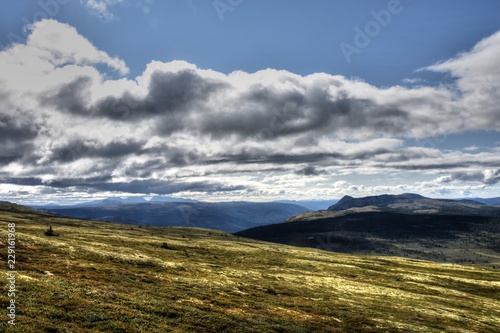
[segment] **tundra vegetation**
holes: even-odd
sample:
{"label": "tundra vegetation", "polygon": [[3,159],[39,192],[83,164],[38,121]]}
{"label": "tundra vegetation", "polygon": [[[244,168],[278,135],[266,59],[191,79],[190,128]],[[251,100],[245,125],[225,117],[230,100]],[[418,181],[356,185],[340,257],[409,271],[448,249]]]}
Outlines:
{"label": "tundra vegetation", "polygon": [[[358,256],[256,241],[218,231],[194,228],[166,227],[143,227],[55,217],[4,203],[0,208],[0,243],[5,250],[8,223],[16,223],[16,257],[17,261],[16,326],[8,325],[5,315],[0,327],[3,332],[301,332],[500,332],[500,272],[492,267],[440,263],[397,257]],[[0,303],[8,304],[6,275],[8,271],[2,269]],[[58,237],[44,235],[50,225]]]}

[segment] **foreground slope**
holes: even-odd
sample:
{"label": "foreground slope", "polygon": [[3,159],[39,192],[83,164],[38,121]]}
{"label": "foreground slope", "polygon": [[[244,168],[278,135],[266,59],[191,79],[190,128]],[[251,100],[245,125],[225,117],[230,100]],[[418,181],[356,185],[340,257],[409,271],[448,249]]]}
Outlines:
{"label": "foreground slope", "polygon": [[[298,332],[498,332],[500,328],[500,272],[491,268],[444,264],[390,257],[362,257],[253,241],[214,231],[191,228],[140,228],[116,224],[76,220],[40,215],[33,211],[0,210],[1,242],[5,249],[7,223],[16,222],[17,289],[17,332]],[[7,305],[6,271],[2,269],[0,302]],[[15,332],[4,320],[0,324],[0,332]],[[45,236],[44,232],[50,223],[57,236]]]}

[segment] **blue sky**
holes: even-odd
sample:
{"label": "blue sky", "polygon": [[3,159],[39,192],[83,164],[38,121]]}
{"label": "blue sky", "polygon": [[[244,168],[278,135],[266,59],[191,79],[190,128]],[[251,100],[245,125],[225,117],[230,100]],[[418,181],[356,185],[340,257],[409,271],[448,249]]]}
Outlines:
{"label": "blue sky", "polygon": [[[0,198],[12,200],[68,200],[94,196],[160,194],[189,197],[204,200],[299,198],[323,198],[409,191],[431,196],[499,196],[500,160],[496,158],[500,148],[498,96],[500,57],[497,47],[500,5],[499,1],[413,1],[409,0],[361,1],[160,0],[43,0],[39,1],[3,1],[0,5],[1,85],[0,96],[6,96],[0,110],[4,144],[0,156]],[[19,75],[14,59],[24,60],[32,72]],[[34,113],[33,124],[20,119]],[[125,118],[118,118],[116,110],[126,110]],[[39,64],[53,69],[38,72]],[[114,105],[111,115],[103,105]],[[26,140],[15,146],[18,136]],[[66,39],[50,39],[60,34]],[[37,87],[31,82],[46,82]]]}
{"label": "blue sky", "polygon": [[[62,6],[55,0],[59,9],[53,18],[72,25],[98,48],[123,59],[131,69],[130,76],[139,76],[151,60],[169,61],[179,59],[193,63],[202,68],[209,68],[226,73],[236,70],[252,72],[267,68],[284,69],[301,75],[322,72],[360,78],[378,86],[401,84],[403,79],[423,76],[437,79],[427,73],[415,73],[416,69],[447,59],[475,45],[478,41],[500,29],[498,17],[500,6],[498,1],[472,1],[466,0],[420,1],[400,0],[401,13],[391,15],[390,24],[381,31],[361,53],[354,55],[349,65],[339,46],[342,42],[353,44],[356,27],[363,29],[373,18],[371,11],[379,12],[388,8],[389,1],[318,0],[313,2],[298,0],[280,1],[234,0],[235,6],[223,1],[232,11],[221,9],[222,21],[213,1],[192,0],[138,1],[128,0],[108,7],[113,18],[109,19],[91,10],[85,11],[80,1],[61,0]],[[26,21],[32,22],[35,15],[44,9],[35,1],[3,1],[0,28],[3,33],[0,37],[0,44],[8,45],[7,31],[21,35]]]}

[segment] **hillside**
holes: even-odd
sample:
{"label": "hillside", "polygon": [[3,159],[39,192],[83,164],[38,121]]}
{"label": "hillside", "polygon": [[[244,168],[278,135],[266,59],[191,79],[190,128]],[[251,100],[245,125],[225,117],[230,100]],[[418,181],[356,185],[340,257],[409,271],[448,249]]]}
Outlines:
{"label": "hillside", "polygon": [[[171,228],[143,227],[55,217],[26,212],[3,210],[0,214],[1,233],[0,239],[5,249],[7,223],[16,223],[17,291],[16,295],[17,313],[15,330],[2,319],[0,326],[1,332],[93,332],[240,332],[498,332],[500,328],[500,276],[498,270],[486,267],[436,264],[431,262],[391,257],[374,257],[354,256],[243,239],[225,233],[195,228]],[[0,303],[8,304],[6,277],[8,273],[4,270],[0,272],[3,282]],[[44,232],[50,224],[57,236],[46,236]]]}
{"label": "hillside", "polygon": [[369,255],[387,255],[456,263],[471,263],[495,266],[500,266],[500,207],[487,205],[471,200],[452,200],[427,198],[416,194],[407,193],[399,195],[384,195],[356,198],[345,196],[326,210],[301,213],[290,218],[284,223],[253,228],[239,232],[238,235],[255,239],[297,246],[319,248],[336,252]]}
{"label": "hillside", "polygon": [[0,201],[0,211],[16,212],[21,213],[23,212],[28,213],[41,213],[31,208],[13,203],[8,202],[4,201]]}
{"label": "hillside", "polygon": [[323,217],[319,215],[316,219],[311,219],[277,224],[249,229],[235,234],[244,237],[284,244],[317,248],[338,252],[368,255],[380,255],[399,256],[417,259],[433,260],[438,262],[471,263],[495,266],[500,266],[500,218],[486,215],[469,215],[405,214],[366,210],[361,209],[354,212],[350,209],[348,214],[331,217]]}
{"label": "hillside", "polygon": [[307,211],[307,208],[298,205],[285,203],[226,202],[216,203],[176,202],[133,203],[129,204],[114,200],[110,200],[89,206],[52,207],[46,211],[59,215],[76,218],[92,219],[137,225],[164,226],[179,226],[209,228],[232,233],[252,227],[282,222],[294,215]]}

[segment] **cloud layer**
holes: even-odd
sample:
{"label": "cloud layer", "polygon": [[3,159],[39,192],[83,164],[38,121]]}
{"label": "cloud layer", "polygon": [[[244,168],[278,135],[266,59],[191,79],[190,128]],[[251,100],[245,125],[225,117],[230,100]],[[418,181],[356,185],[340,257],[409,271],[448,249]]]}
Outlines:
{"label": "cloud layer", "polygon": [[[454,85],[379,88],[359,80],[322,73],[301,76],[290,72],[267,69],[255,73],[235,72],[227,74],[199,68],[184,61],[150,62],[141,76],[134,79],[127,78],[128,69],[124,61],[97,49],[71,26],[52,20],[43,20],[33,25],[27,44],[16,44],[0,52],[0,178],[0,198],[26,191],[40,195],[40,191],[72,191],[145,193],[237,197],[270,197],[283,192],[293,196],[339,196],[341,191],[363,191],[367,193],[398,188],[385,175],[418,173],[427,179],[419,182],[416,177],[404,181],[407,190],[434,191],[482,189],[499,183],[500,157],[494,144],[486,151],[459,150],[453,151],[439,149],[440,141],[429,147],[407,145],[407,140],[421,140],[470,131],[497,130],[500,126],[500,32],[481,41],[471,50],[451,59],[423,69],[447,73],[456,79]],[[372,186],[340,183],[357,174],[370,175],[376,180]],[[112,79],[118,73],[122,78]]]}

